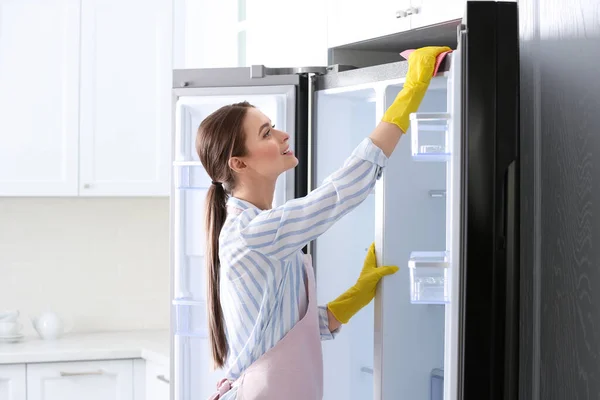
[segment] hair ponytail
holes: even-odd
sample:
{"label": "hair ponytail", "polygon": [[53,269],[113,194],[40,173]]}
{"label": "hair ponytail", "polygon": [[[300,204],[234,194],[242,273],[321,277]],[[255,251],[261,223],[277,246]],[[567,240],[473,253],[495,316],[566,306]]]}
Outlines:
{"label": "hair ponytail", "polygon": [[211,184],[206,197],[206,227],[207,249],[206,253],[207,281],[208,324],[210,331],[209,333],[214,367],[219,368],[223,367],[227,358],[228,352],[228,346],[225,331],[225,326],[222,309],[220,301],[220,270],[219,247],[219,236],[226,218],[226,204],[227,196],[223,187],[219,184]]}
{"label": "hair ponytail", "polygon": [[234,176],[229,166],[229,159],[234,156],[244,156],[246,151],[245,146],[245,138],[243,130],[243,121],[248,108],[254,107],[246,102],[221,107],[202,121],[196,137],[196,149],[203,166],[213,182],[209,187],[206,199],[205,223],[206,233],[206,266],[208,326],[210,343],[214,368],[221,368],[225,365],[228,355],[228,346],[224,316],[220,299],[220,278],[219,237],[227,216],[226,205],[228,194],[232,192],[235,186]]}

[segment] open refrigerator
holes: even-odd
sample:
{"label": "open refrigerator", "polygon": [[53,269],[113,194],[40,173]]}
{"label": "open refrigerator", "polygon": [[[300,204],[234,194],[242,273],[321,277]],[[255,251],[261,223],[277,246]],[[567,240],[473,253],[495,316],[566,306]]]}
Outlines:
{"label": "open refrigerator", "polygon": [[[512,2],[467,2],[464,18],[456,24],[456,50],[448,56],[433,80],[418,111],[411,116],[411,128],[401,140],[371,195],[355,210],[304,249],[313,255],[319,304],[326,304],[355,283],[370,243],[374,241],[379,264],[400,266],[400,272],[381,281],[374,302],[358,313],[332,341],[323,342],[325,400],[404,399],[416,400],[515,399],[518,386],[519,164],[519,69],[517,4]],[[279,177],[273,206],[308,193],[341,165],[357,144],[372,131],[403,86],[407,61],[369,63],[370,52],[365,52],[361,68],[336,65],[325,67],[273,68],[261,67],[175,70],[173,85],[173,170],[171,202],[172,316],[171,398],[178,400],[204,399],[212,394],[224,371],[212,371],[207,337],[204,256],[204,198],[210,182],[199,161],[193,144],[200,121],[222,105],[247,100],[261,109],[279,128],[291,134],[290,142],[300,162],[297,168]],[[383,39],[388,47],[393,38]]]}

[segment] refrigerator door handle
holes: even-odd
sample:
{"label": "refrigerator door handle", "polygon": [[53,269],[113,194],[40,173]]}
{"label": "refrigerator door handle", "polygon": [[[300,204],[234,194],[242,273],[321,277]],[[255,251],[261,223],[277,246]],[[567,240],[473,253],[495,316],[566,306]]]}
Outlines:
{"label": "refrigerator door handle", "polygon": [[519,271],[519,227],[517,223],[519,212],[519,202],[518,172],[517,161],[513,160],[508,166],[505,181],[505,205],[504,209],[505,227],[505,254],[506,258],[505,299],[505,342],[504,367],[505,385],[504,390],[505,398],[517,398],[518,394],[518,371],[513,371],[513,366],[518,363],[519,319],[519,292],[520,288]]}

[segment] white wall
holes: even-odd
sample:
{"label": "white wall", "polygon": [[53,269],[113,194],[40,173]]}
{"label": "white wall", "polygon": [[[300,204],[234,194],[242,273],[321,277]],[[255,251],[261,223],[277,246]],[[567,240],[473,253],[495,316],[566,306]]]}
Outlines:
{"label": "white wall", "polygon": [[[19,309],[24,317],[50,309],[74,322],[74,331],[149,329],[169,329],[169,204],[167,198],[104,198],[100,199],[72,198],[0,198],[0,309]],[[22,317],[27,332],[32,332],[31,323]]]}
{"label": "white wall", "polygon": [[245,65],[262,64],[271,67],[322,66],[327,64],[327,11],[324,3],[317,0],[305,0],[299,3],[288,0],[246,0],[246,22],[239,24],[238,19],[238,0],[222,0],[216,8],[211,0],[174,0],[174,68],[213,68],[238,66],[238,30],[246,30]]}
{"label": "white wall", "polygon": [[327,65],[327,11],[325,2],[318,0],[304,0],[300,2],[295,2],[288,0],[248,0],[248,35],[247,56],[248,64],[263,64],[270,67],[323,66]]}

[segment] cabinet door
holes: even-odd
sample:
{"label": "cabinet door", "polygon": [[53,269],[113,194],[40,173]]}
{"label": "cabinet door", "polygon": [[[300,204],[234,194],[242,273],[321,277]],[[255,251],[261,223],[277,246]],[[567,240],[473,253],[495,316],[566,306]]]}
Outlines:
{"label": "cabinet door", "polygon": [[366,40],[411,29],[411,19],[402,12],[410,7],[410,0],[375,0],[368,2],[361,0],[344,1],[340,0],[328,0],[328,48]]}
{"label": "cabinet door", "polygon": [[25,364],[10,364],[8,365],[0,365],[0,399],[5,400],[26,400],[26,373]]}
{"label": "cabinet door", "polygon": [[79,28],[79,0],[0,0],[0,196],[68,196],[77,194],[78,141]]}
{"label": "cabinet door", "polygon": [[59,363],[33,364],[27,365],[27,386],[28,400],[131,400],[133,396],[133,362],[129,360],[117,360],[115,361],[73,362]]}
{"label": "cabinet door", "polygon": [[150,361],[146,361],[146,400],[170,400],[170,390],[169,367],[168,365],[161,365]]}
{"label": "cabinet door", "polygon": [[413,29],[427,26],[462,18],[465,10],[466,0],[411,0],[411,7],[413,14],[408,17],[411,19],[411,28]]}
{"label": "cabinet door", "polygon": [[168,195],[169,186],[171,82],[172,77],[171,29],[172,2],[167,0],[82,0],[81,71],[80,172],[80,196],[107,196]]}

